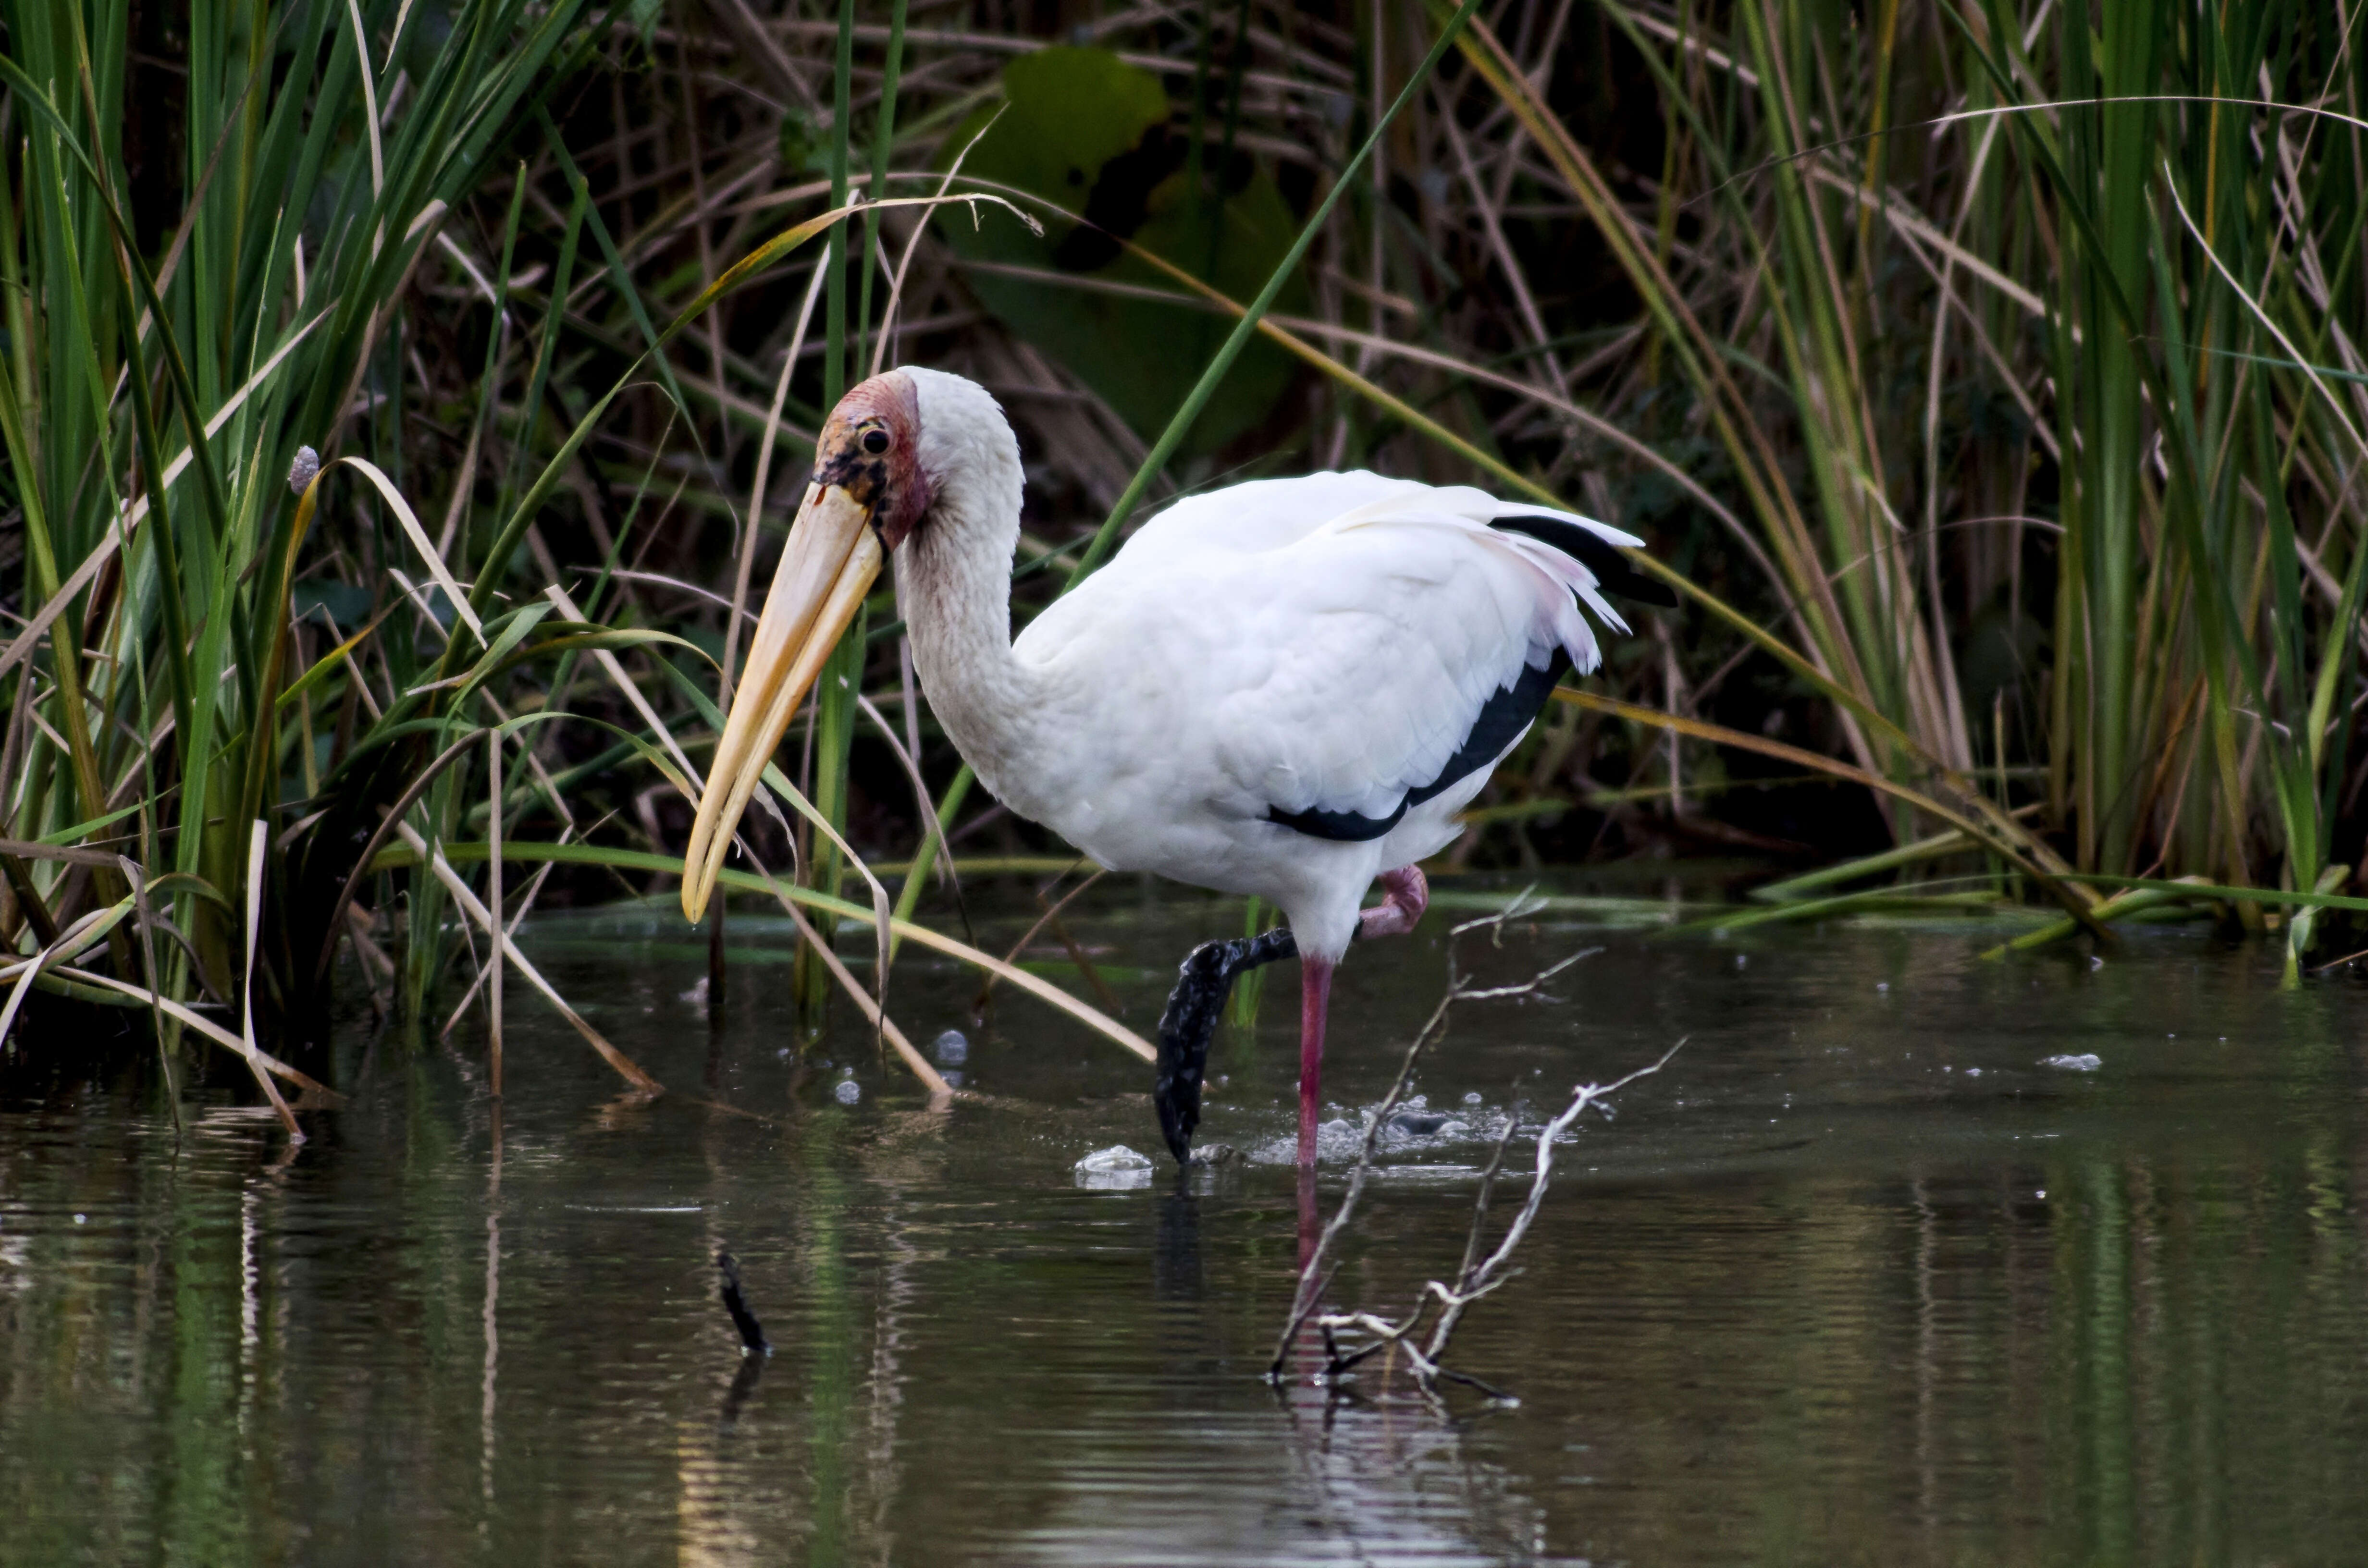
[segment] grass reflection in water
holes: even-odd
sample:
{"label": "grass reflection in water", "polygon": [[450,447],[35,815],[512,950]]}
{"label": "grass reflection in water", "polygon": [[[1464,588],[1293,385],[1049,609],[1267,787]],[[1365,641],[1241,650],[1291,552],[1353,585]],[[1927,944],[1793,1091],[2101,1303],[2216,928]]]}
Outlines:
{"label": "grass reflection in water", "polygon": [[[2334,1560],[2368,1533],[2368,1267],[2362,1265],[2362,993],[2341,983],[2281,992],[2275,954],[2149,932],[2122,961],[1975,963],[1962,935],[1908,927],[1650,939],[1576,916],[1514,936],[1484,960],[1519,980],[1581,939],[1611,949],[1571,973],[1562,1005],[1474,1008],[1426,1062],[1429,1100],[1540,1116],[1582,1078],[1689,1034],[1688,1049],[1570,1144],[1519,1279],[1472,1314],[1457,1356],[1523,1403],[1440,1421],[1377,1374],[1347,1399],[1303,1386],[1279,1399],[1257,1380],[1292,1290],[1292,1174],[1251,1164],[1183,1189],[1080,1190],[1068,1175],[1079,1153],[1144,1135],[1140,1074],[1062,1021],[1017,1008],[971,1027],[965,977],[915,962],[900,981],[910,1028],[969,1028],[968,1082],[993,1100],[932,1116],[851,1026],[801,1062],[777,986],[738,986],[718,1038],[687,1001],[696,960],[579,956],[557,922],[548,966],[654,1073],[762,1119],[689,1103],[619,1101],[559,1023],[517,1015],[499,1129],[462,1051],[413,1057],[356,1036],[339,1070],[355,1099],[290,1160],[264,1115],[215,1103],[183,1138],[137,1081],[16,1083],[0,1125],[0,1561],[1183,1562]],[[1462,1247],[1471,1178],[1403,1179],[1486,1157],[1477,1144],[1412,1151],[1370,1190],[1338,1282],[1342,1299],[1395,1301]],[[1375,1100],[1439,988],[1441,957],[1427,926],[1406,962],[1344,979],[1335,1087],[1348,1108]],[[1239,1148],[1281,1141],[1292,1123],[1289,1019],[1269,1007],[1259,1039],[1221,1040],[1205,1129]],[[1129,1015],[1159,1006],[1151,960],[1238,917],[1217,903],[1133,908],[1101,929]],[[777,1352],[752,1382],[716,1297],[715,1255],[728,1245]],[[850,1064],[866,1091],[849,1108],[831,1090]],[[2056,1054],[2097,1054],[2090,1074],[2040,1067]]]}

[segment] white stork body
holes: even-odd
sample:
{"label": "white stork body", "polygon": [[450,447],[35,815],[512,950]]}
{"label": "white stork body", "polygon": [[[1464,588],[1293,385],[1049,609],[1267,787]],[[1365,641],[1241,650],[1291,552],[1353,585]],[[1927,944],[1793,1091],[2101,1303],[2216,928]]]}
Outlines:
{"label": "white stork body", "polygon": [[[901,568],[917,668],[934,712],[996,797],[1114,870],[1150,871],[1194,885],[1265,898],[1286,911],[1302,955],[1338,960],[1352,938],[1360,905],[1377,874],[1434,855],[1461,832],[1454,819],[1528,727],[1528,716],[1478,758],[1463,754],[1491,699],[1551,668],[1557,650],[1584,673],[1600,658],[1574,594],[1623,631],[1584,565],[1527,537],[1489,528],[1494,517],[1534,513],[1468,489],[1442,489],[1351,472],[1247,483],[1181,502],[1143,528],[1106,567],[1038,616],[1014,642],[1006,633],[1009,553],[985,623],[985,594],[932,592],[935,575],[969,585],[985,570],[952,570],[921,536]],[[1321,835],[1275,819],[1311,813],[1341,835]],[[1460,759],[1464,767],[1438,792],[1404,805]]]}
{"label": "white stork body", "polygon": [[[873,529],[898,556],[898,593],[930,708],[986,788],[1016,812],[1049,828],[1103,865],[1269,900],[1286,912],[1304,974],[1301,1153],[1312,1161],[1315,1080],[1329,973],[1359,930],[1361,900],[1380,875],[1392,892],[1393,917],[1364,922],[1374,934],[1410,926],[1424,894],[1413,864],[1452,842],[1458,814],[1524,732],[1565,665],[1590,673],[1600,654],[1581,607],[1624,632],[1589,566],[1536,532],[1603,560],[1637,540],[1589,519],[1485,494],[1346,472],[1247,483],[1178,502],[1142,528],[1104,568],[1010,637],[1008,604],[1023,478],[1016,439],[990,394],[962,378],[909,367],[857,388],[834,415],[800,528],[842,494],[860,499]],[[905,481],[853,452],[912,466]],[[720,776],[740,717],[738,704],[717,758]],[[894,528],[873,517],[883,505],[901,508]],[[757,686],[761,629],[745,691]]]}

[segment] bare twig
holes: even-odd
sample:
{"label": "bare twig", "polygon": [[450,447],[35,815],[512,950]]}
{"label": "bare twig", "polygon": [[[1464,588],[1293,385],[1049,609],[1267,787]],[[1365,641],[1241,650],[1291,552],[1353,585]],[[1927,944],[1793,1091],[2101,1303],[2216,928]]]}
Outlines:
{"label": "bare twig", "polygon": [[[1575,1087],[1569,1105],[1540,1128],[1535,1136],[1536,1164],[1524,1203],[1493,1249],[1480,1258],[1490,1192],[1515,1129],[1509,1119],[1482,1180],[1463,1259],[1452,1285],[1429,1279],[1404,1317],[1393,1320],[1367,1311],[1322,1313],[1314,1320],[1326,1348],[1326,1380],[1337,1380],[1378,1352],[1404,1357],[1424,1394],[1434,1397],[1440,1380],[1469,1385],[1498,1402],[1515,1403],[1513,1396],[1471,1375],[1445,1368],[1441,1359],[1468,1307],[1518,1274],[1511,1262],[1540,1211],[1551,1177],[1554,1143],[1574,1127],[1590,1108],[1601,1109],[1610,1096],[1641,1078],[1657,1073],[1685,1043],[1681,1039],[1657,1060],[1608,1084],[1582,1084]],[[1362,1343],[1343,1348],[1338,1336],[1345,1330],[1365,1336]],[[1373,1151],[1370,1135],[1358,1176]],[[1280,1377],[1280,1358],[1269,1376]]]}
{"label": "bare twig", "polygon": [[1476,987],[1461,968],[1457,943],[1466,933],[1486,927],[1497,939],[1505,924],[1540,908],[1526,891],[1497,913],[1460,924],[1451,930],[1448,950],[1450,979],[1448,989],[1410,1045],[1394,1083],[1379,1106],[1367,1113],[1362,1142],[1346,1196],[1303,1265],[1292,1308],[1269,1369],[1269,1381],[1280,1381],[1291,1347],[1323,1296],[1324,1265],[1333,1243],[1351,1221],[1371,1171],[1382,1130],[1406,1090],[1424,1051],[1443,1034],[1450,1011],[1460,1003],[1533,995],[1552,978],[1601,949],[1588,949],[1571,954],[1516,985]]}

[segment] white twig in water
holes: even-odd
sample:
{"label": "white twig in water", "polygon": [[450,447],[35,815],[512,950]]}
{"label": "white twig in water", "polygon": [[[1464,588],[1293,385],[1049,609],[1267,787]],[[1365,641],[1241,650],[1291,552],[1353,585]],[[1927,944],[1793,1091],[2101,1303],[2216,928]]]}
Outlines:
{"label": "white twig in water", "polygon": [[[1366,1118],[1363,1142],[1345,1196],[1303,1267],[1293,1305],[1269,1369],[1269,1381],[1280,1383],[1291,1347],[1311,1320],[1326,1344],[1325,1381],[1336,1381],[1378,1352],[1404,1357],[1423,1393],[1435,1397],[1439,1381],[1463,1383],[1500,1401],[1511,1397],[1476,1378],[1443,1366],[1442,1358],[1467,1308],[1517,1274],[1511,1262],[1539,1213],[1551,1178],[1554,1144],[1592,1108],[1602,1109],[1610,1096],[1662,1068],[1685,1043],[1681,1039],[1656,1061],[1610,1083],[1577,1085],[1568,1105],[1536,1131],[1536,1166],[1523,1204],[1494,1247],[1483,1250],[1492,1188],[1518,1125],[1510,1114],[1481,1181],[1462,1263],[1451,1284],[1429,1279],[1404,1316],[1395,1321],[1367,1311],[1316,1312],[1329,1278],[1324,1267],[1333,1244],[1350,1221],[1371,1171],[1383,1128],[1409,1085],[1421,1054],[1442,1033],[1450,1011],[1457,1003],[1531,995],[1552,978],[1600,949],[1573,953],[1518,985],[1474,986],[1457,961],[1455,939],[1476,927],[1489,927],[1495,939],[1505,923],[1534,909],[1525,893],[1502,912],[1453,927],[1449,947],[1450,983],[1446,994],[1415,1039],[1386,1096]],[[1358,1342],[1343,1346],[1342,1334],[1355,1335]]]}

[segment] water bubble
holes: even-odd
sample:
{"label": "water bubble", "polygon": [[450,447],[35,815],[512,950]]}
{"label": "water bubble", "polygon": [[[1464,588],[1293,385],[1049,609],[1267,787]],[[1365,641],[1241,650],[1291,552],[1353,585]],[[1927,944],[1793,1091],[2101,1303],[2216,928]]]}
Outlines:
{"label": "water bubble", "polygon": [[78,1212],[73,1216],[74,1224],[80,1225],[85,1223],[87,1217],[85,1213]]}
{"label": "water bubble", "polygon": [[1073,1179],[1079,1187],[1102,1190],[1119,1190],[1148,1186],[1154,1167],[1151,1159],[1125,1145],[1114,1145],[1082,1156],[1073,1167]]}
{"label": "water bubble", "polygon": [[949,1028],[939,1035],[932,1043],[931,1050],[934,1060],[941,1065],[959,1065],[966,1062],[970,1046],[966,1038],[960,1030]]}
{"label": "water bubble", "polygon": [[1337,1117],[1318,1124],[1317,1132],[1317,1151],[1319,1159],[1329,1160],[1354,1159],[1361,1153],[1363,1140],[1362,1128],[1343,1117]]}
{"label": "water bubble", "polygon": [[1465,1094],[1463,1097],[1463,1103],[1468,1106],[1477,1106],[1483,1102],[1483,1096],[1477,1091],[1472,1091]]}
{"label": "water bubble", "polygon": [[2101,1058],[2092,1053],[2059,1054],[2044,1059],[2039,1065],[2065,1071],[2087,1073],[2098,1071],[2102,1065]]}
{"label": "water bubble", "polygon": [[1875,989],[1880,993],[1887,993],[1890,988],[1888,983],[1877,983]]}
{"label": "water bubble", "polygon": [[860,1100],[862,1092],[860,1084],[850,1078],[842,1081],[835,1086],[834,1095],[837,1102],[844,1106],[853,1106]]}

